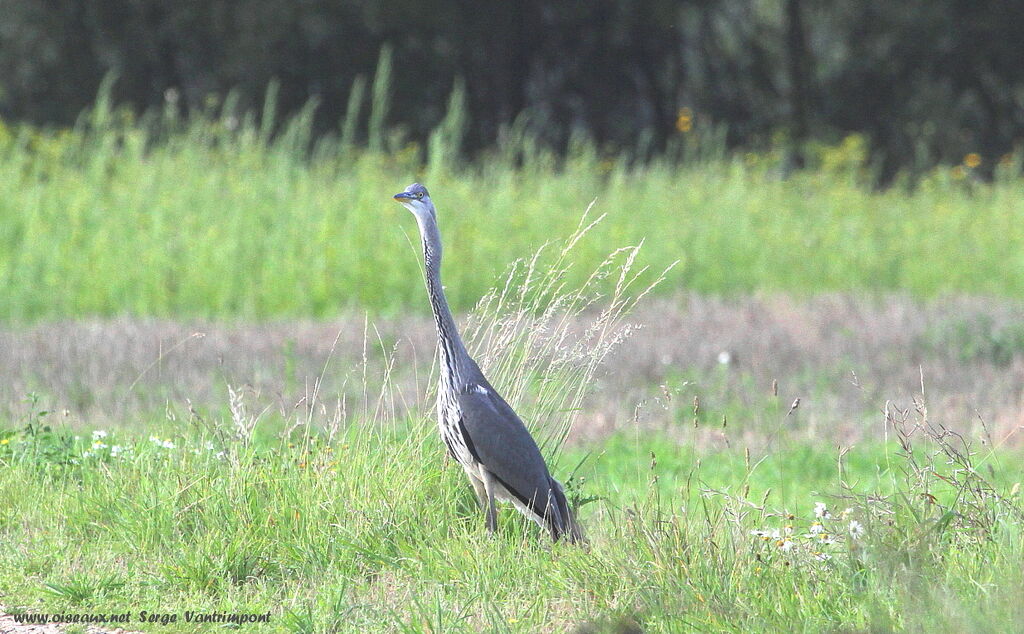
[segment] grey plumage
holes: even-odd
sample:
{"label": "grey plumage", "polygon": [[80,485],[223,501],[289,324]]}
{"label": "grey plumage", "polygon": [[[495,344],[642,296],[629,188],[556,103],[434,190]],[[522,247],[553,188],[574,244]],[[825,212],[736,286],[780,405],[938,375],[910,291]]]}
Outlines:
{"label": "grey plumage", "polygon": [[487,380],[464,346],[446,300],[440,278],[441,242],[434,206],[425,187],[414,184],[393,197],[413,213],[418,223],[423,245],[426,285],[438,334],[441,365],[437,409],[440,434],[451,455],[464,469],[486,514],[486,525],[491,532],[496,529],[496,499],[510,502],[525,515],[547,529],[554,540],[565,538],[575,542],[584,538],[566,499],[561,484],[550,475],[536,443],[519,417]]}

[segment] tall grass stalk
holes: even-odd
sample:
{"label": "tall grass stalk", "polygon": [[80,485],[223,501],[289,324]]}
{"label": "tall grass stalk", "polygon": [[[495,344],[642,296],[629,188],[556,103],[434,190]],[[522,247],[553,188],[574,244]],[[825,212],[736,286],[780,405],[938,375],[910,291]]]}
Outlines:
{"label": "tall grass stalk", "polygon": [[464,80],[457,78],[451,92],[445,117],[435,130],[430,136],[428,146],[428,163],[431,173],[435,174],[442,173],[446,169],[453,169],[460,156],[467,124],[466,90]]}
{"label": "tall grass stalk", "polygon": [[369,123],[369,150],[380,153],[386,151],[386,120],[390,108],[391,88],[391,75],[393,52],[393,47],[387,44],[382,47],[372,86],[372,100]]}
{"label": "tall grass stalk", "polygon": [[[616,249],[591,272],[582,285],[574,288],[570,281],[576,247],[605,219],[604,215],[590,221],[591,202],[574,232],[564,242],[542,246],[529,260],[517,260],[511,266],[503,284],[484,294],[471,316],[465,333],[470,349],[487,375],[498,378],[497,383],[511,404],[538,428],[541,447],[554,454],[558,452],[570,431],[586,392],[591,389],[601,364],[607,356],[635,327],[623,321],[637,302],[664,280],[671,266],[652,280],[642,280],[648,267],[635,265],[642,245]],[[610,277],[616,280],[611,293],[604,293],[598,282]],[[589,325],[580,332],[578,324],[586,323],[589,316]]]}
{"label": "tall grass stalk", "polygon": [[360,74],[353,82],[349,94],[345,114],[341,124],[341,147],[348,150],[356,146],[356,137],[366,90],[366,77]]}

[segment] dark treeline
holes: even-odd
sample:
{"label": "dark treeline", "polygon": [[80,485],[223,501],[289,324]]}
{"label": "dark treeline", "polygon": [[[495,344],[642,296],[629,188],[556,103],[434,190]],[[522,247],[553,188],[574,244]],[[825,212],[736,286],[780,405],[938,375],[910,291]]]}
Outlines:
{"label": "dark treeline", "polygon": [[171,94],[187,109],[204,108],[210,96],[236,91],[242,108],[258,109],[272,79],[280,83],[279,109],[288,114],[315,98],[319,130],[336,129],[355,90],[359,102],[373,99],[369,87],[382,50],[393,50],[387,126],[420,141],[443,119],[452,87],[465,82],[468,120],[464,147],[470,151],[488,147],[515,122],[557,149],[573,134],[584,133],[609,150],[656,151],[675,135],[725,129],[728,146],[759,148],[786,144],[794,166],[800,165],[805,140],[833,143],[849,132],[863,132],[885,173],[961,160],[966,152],[978,153],[986,165],[1024,140],[1024,2],[1000,0],[761,0],[595,0],[572,2],[485,0],[188,0],[0,0],[0,117],[48,124],[67,124],[92,103],[103,77],[115,72],[114,100],[142,109],[159,105]]}

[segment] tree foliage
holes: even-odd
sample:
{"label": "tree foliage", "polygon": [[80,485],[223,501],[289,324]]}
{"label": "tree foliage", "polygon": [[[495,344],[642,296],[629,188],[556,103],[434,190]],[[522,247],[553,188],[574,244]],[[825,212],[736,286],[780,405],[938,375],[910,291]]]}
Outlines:
{"label": "tree foliage", "polygon": [[[425,141],[448,113],[454,86],[466,108],[464,148],[472,152],[488,147],[517,124],[557,150],[575,134],[585,134],[609,149],[655,152],[692,123],[724,128],[729,146],[761,147],[785,141],[798,157],[806,140],[833,141],[853,131],[865,134],[877,159],[888,173],[959,160],[972,151],[989,160],[1014,149],[1024,135],[1024,3],[989,0],[908,0],[896,3],[859,0],[605,0],[553,3],[536,0],[436,0],[428,3],[409,0],[194,0],[170,3],[162,0],[0,0],[0,116],[40,123],[69,124],[91,103],[104,76],[116,73],[114,99],[143,111],[176,96],[187,110],[208,108],[210,96],[237,91],[239,108],[258,110],[272,81],[279,85],[278,109],[285,115],[316,99],[318,129],[337,131],[347,111],[378,119],[368,126],[347,120],[348,141],[381,146],[384,125],[401,138]],[[366,83],[386,67],[391,82]]]}

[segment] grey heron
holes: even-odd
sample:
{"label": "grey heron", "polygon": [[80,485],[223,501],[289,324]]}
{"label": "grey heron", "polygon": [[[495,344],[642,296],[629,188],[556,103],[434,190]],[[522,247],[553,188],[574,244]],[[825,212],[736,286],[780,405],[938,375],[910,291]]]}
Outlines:
{"label": "grey heron", "polygon": [[452,457],[464,468],[485,513],[487,529],[493,533],[497,527],[496,499],[509,502],[522,513],[548,531],[554,541],[564,538],[572,542],[583,541],[583,534],[566,499],[562,485],[552,477],[535,441],[518,415],[489,382],[466,350],[446,299],[440,276],[442,248],[435,207],[426,188],[415,182],[393,198],[414,214],[422,239],[426,288],[433,314],[439,342],[440,366],[437,411],[440,434]]}

